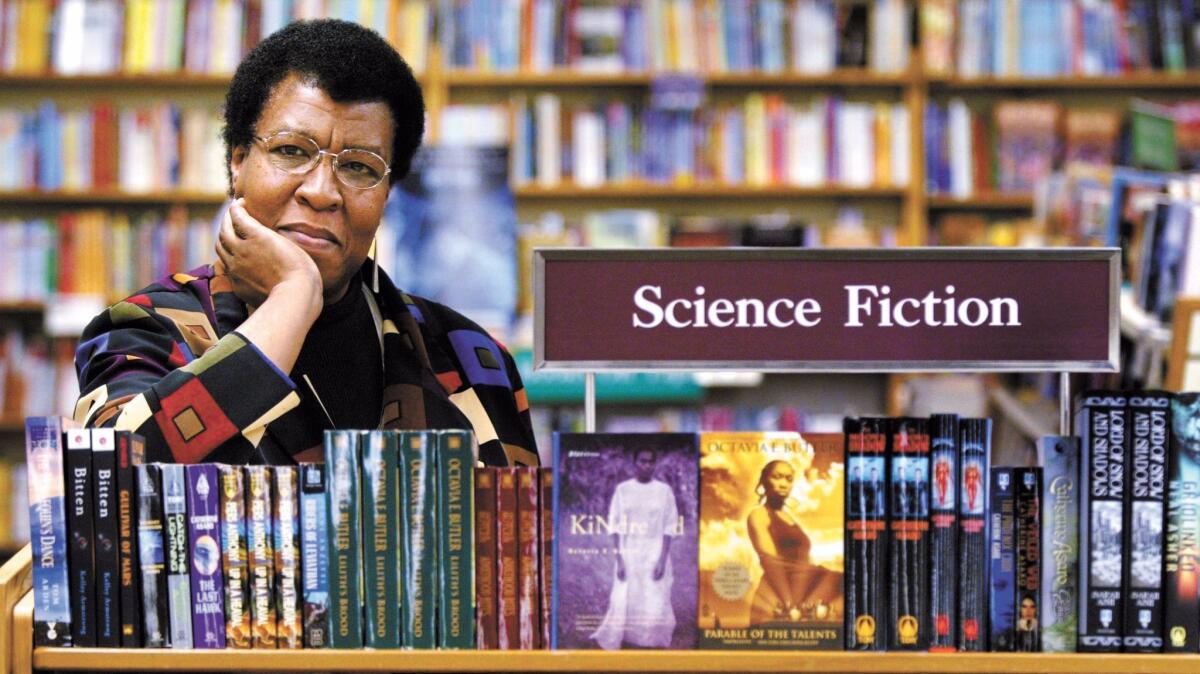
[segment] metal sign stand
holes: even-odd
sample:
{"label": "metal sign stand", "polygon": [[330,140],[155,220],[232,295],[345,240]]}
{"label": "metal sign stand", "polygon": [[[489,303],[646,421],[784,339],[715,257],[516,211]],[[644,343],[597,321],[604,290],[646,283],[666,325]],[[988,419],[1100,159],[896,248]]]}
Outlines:
{"label": "metal sign stand", "polygon": [[588,370],[584,375],[585,390],[584,395],[585,425],[585,432],[590,433],[594,433],[596,424],[596,406],[595,373]]}

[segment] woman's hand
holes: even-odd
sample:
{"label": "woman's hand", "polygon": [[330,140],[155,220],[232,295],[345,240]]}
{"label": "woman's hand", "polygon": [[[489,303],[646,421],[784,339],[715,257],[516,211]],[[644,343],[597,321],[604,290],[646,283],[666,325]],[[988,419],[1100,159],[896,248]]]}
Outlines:
{"label": "woman's hand", "polygon": [[216,251],[239,299],[254,307],[260,307],[272,293],[287,293],[297,300],[306,300],[318,314],[323,306],[323,283],[316,265],[306,252],[290,240],[260,223],[246,211],[243,199],[238,199],[229,208],[218,233]]}

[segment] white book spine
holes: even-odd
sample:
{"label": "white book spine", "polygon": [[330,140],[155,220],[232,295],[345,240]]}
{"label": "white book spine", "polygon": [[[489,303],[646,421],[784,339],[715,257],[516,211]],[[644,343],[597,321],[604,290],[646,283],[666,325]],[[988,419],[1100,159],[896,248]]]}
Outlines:
{"label": "white book spine", "polygon": [[901,102],[891,105],[890,115],[891,135],[891,173],[893,185],[897,187],[907,187],[911,179],[911,136],[910,116],[907,106]]}
{"label": "white book spine", "polygon": [[577,110],[573,116],[573,177],[576,184],[583,187],[596,187],[602,185],[605,179],[605,146],[604,123],[600,115],[590,110]]}
{"label": "white book spine", "polygon": [[540,94],[537,98],[535,115],[537,171],[537,180],[540,185],[551,187],[556,186],[561,182],[561,106],[559,98],[552,94]]}
{"label": "white book spine", "polygon": [[965,102],[957,98],[950,101],[948,105],[948,136],[949,146],[948,151],[951,173],[951,193],[954,197],[962,199],[969,198],[974,192],[972,171],[973,163],[971,129],[971,116]]}

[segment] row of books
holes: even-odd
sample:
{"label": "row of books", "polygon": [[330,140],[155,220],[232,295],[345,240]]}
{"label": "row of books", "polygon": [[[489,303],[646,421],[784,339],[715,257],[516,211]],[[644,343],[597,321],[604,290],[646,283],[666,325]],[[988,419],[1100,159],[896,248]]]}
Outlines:
{"label": "row of books", "polygon": [[360,23],[383,35],[418,72],[425,70],[433,12],[430,0],[121,0],[0,0],[0,72],[40,75],[49,72],[64,75],[132,74],[185,72],[213,75],[231,75],[250,47],[293,20],[329,17]]}
{"label": "row of books", "polygon": [[74,365],[74,344],[67,340],[50,338],[30,332],[17,325],[2,325],[0,329],[0,420],[17,420],[30,415],[51,414],[57,410],[72,410],[79,392]]}
{"label": "row of books", "polygon": [[29,543],[29,519],[27,475],[27,469],[24,462],[9,461],[0,462],[0,550],[13,551]]}
{"label": "row of books", "polygon": [[85,109],[60,109],[53,101],[45,100],[34,110],[10,108],[0,110],[0,151],[9,156],[26,158],[0,166],[0,190],[83,191],[113,189],[134,193],[179,189],[211,194],[224,192],[226,169],[223,147],[220,137],[223,120],[218,110],[186,109],[165,102],[143,107],[115,107],[107,101],[98,101]]}
{"label": "row of books", "polygon": [[840,68],[869,68],[880,73],[896,73],[907,70],[911,37],[911,5],[905,0],[857,0],[849,3],[830,0],[633,0],[625,2],[590,1],[565,3],[543,0],[524,2],[496,0],[467,0],[450,4],[439,16],[440,41],[450,67],[486,71],[543,71],[567,69],[596,72],[662,72],[719,73],[756,71],[769,73],[794,72],[821,74]]}
{"label": "row of books", "polygon": [[1187,0],[935,0],[921,3],[920,17],[923,61],[929,74],[986,77],[1108,76],[1155,70],[1176,73],[1200,67],[1200,38],[1196,31],[1200,16],[1194,3]]}

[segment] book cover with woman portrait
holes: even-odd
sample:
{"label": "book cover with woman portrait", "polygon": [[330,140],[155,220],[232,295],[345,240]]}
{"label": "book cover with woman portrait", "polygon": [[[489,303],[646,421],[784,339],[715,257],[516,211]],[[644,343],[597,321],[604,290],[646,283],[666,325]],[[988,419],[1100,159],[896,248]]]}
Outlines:
{"label": "book cover with woman portrait", "polygon": [[698,459],[697,435],[683,433],[610,434],[560,434],[554,436],[554,562],[553,649],[691,649],[696,647],[696,583]]}
{"label": "book cover with woman portrait", "polygon": [[842,434],[800,434],[788,432],[710,432],[701,434],[701,475],[699,569],[699,634],[702,648],[740,649],[840,649],[842,645],[844,550],[844,453]]}

